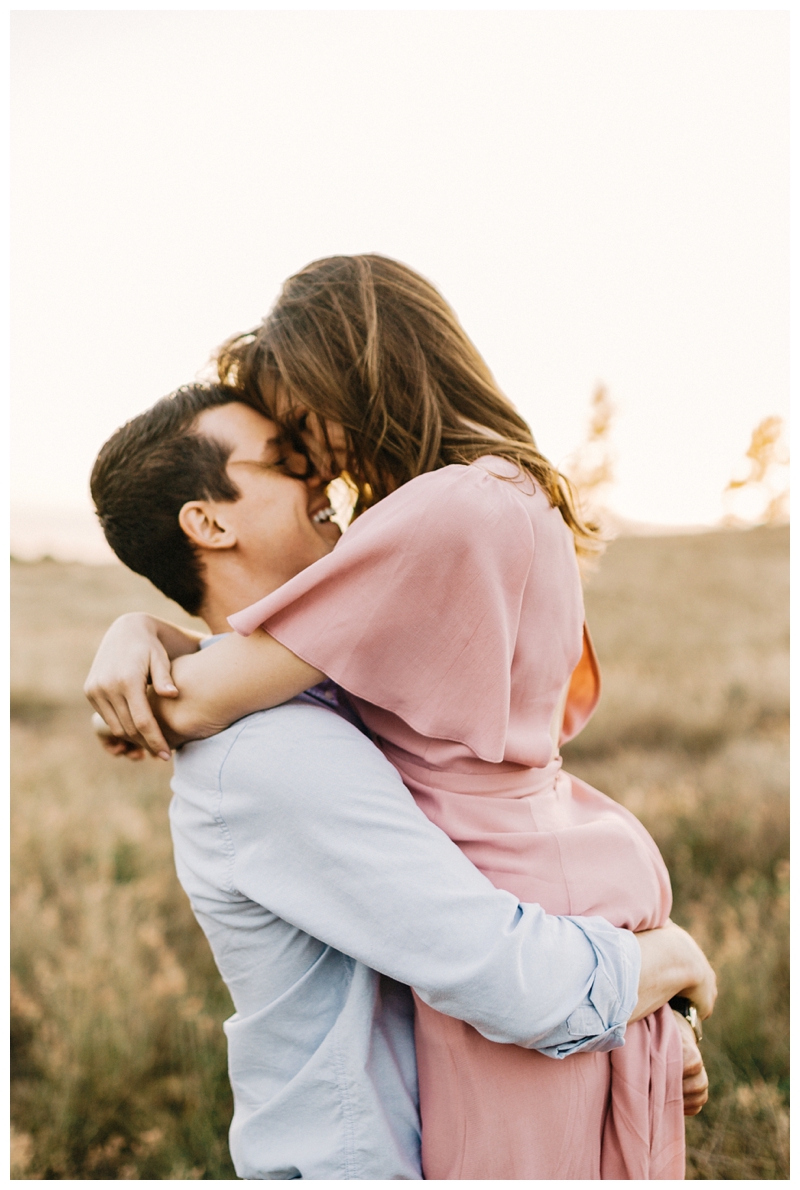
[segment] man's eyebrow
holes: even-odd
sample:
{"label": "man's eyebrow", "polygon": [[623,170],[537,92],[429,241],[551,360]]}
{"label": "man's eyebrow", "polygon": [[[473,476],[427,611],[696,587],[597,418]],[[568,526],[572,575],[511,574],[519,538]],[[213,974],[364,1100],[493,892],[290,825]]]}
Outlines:
{"label": "man's eyebrow", "polygon": [[277,433],[266,438],[262,452],[262,460],[266,462],[274,461],[274,456],[280,457],[281,449],[279,437]]}
{"label": "man's eyebrow", "polygon": [[229,465],[236,466],[242,465],[246,466],[263,468],[276,466],[282,461],[280,453],[275,442],[265,444],[260,456],[240,459],[229,459]]}

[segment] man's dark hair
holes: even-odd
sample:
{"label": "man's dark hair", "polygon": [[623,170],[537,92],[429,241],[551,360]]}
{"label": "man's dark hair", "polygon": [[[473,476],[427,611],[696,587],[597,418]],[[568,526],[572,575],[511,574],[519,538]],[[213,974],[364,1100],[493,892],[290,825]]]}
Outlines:
{"label": "man's dark hair", "polygon": [[219,385],[182,387],[118,429],[100,450],[91,475],[91,494],[108,543],[123,563],[146,578],[193,616],[199,612],[205,591],[200,555],[181,528],[178,517],[183,504],[193,500],[237,501],[241,493],[225,471],[231,447],[194,431],[195,420],[204,410],[247,399],[230,387]]}

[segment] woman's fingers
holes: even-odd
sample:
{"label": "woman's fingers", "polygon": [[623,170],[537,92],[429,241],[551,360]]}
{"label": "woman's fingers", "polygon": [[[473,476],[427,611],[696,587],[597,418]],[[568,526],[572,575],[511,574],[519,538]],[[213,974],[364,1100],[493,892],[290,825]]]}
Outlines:
{"label": "woman's fingers", "polygon": [[126,693],[120,693],[115,696],[115,701],[96,695],[90,700],[111,736],[123,739],[161,759],[171,760],[171,752],[151,708],[145,691],[132,688]]}
{"label": "woman's fingers", "polygon": [[172,678],[171,663],[165,650],[159,641],[151,650],[149,665],[150,681],[156,693],[162,697],[173,698],[177,697],[179,692]]}
{"label": "woman's fingers", "polygon": [[147,752],[140,745],[118,735],[112,734],[108,726],[99,713],[95,711],[91,718],[92,725],[101,745],[112,756],[123,756],[133,761],[143,760]]}
{"label": "woman's fingers", "polygon": [[120,721],[112,704],[106,699],[96,694],[92,696],[87,695],[94,710],[93,723],[96,731],[101,737],[105,734],[117,738],[126,738],[126,733]]}
{"label": "woman's fingers", "polygon": [[170,751],[147,699],[148,682],[152,683],[158,694],[168,698],[175,698],[178,693],[172,678],[169,658],[150,616],[134,614],[118,618],[107,632],[96,655],[84,688],[87,697],[94,708],[102,717],[113,735],[130,740],[133,744],[169,760]]}
{"label": "woman's fingers", "polygon": [[145,690],[130,690],[123,707],[117,705],[117,711],[125,727],[123,734],[129,739],[142,745],[153,755],[167,760],[171,759],[171,752],[153,712]]}
{"label": "woman's fingers", "polygon": [[127,759],[133,761],[140,761],[144,759],[147,754],[145,750],[129,741],[113,737],[108,737],[107,741],[102,741],[104,749],[112,756],[123,756]]}
{"label": "woman's fingers", "polygon": [[[137,726],[131,706],[131,701],[135,702],[136,693],[123,691],[109,696],[105,701],[106,707],[110,707],[110,714],[108,718],[106,711],[101,712],[115,735],[119,735],[143,747],[144,741]],[[116,724],[120,725],[118,731]]]}

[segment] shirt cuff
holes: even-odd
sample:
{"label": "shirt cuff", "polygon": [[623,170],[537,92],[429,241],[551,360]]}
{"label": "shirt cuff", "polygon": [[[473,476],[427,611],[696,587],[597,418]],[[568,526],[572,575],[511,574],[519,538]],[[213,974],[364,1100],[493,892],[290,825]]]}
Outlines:
{"label": "shirt cuff", "polygon": [[547,1056],[561,1060],[575,1053],[606,1052],[624,1045],[627,1022],[636,1005],[641,961],[641,951],[632,931],[611,926],[605,919],[597,917],[574,917],[569,919],[584,933],[594,950],[597,963],[592,983],[585,998],[573,1011],[564,1024],[547,1033],[547,1045],[537,1045],[536,1049]]}

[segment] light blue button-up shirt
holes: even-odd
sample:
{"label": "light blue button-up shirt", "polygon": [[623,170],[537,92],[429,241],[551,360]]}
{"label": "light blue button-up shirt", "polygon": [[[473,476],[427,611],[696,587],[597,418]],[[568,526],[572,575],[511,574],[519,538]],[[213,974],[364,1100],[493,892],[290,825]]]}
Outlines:
{"label": "light blue button-up shirt", "polygon": [[418,1104],[410,984],[428,1004],[471,1024],[489,1039],[534,1048],[559,1058],[578,1051],[607,1050],[623,1044],[625,1023],[637,999],[640,951],[632,935],[597,918],[557,917],[495,888],[421,812],[390,763],[358,728],[311,697],[244,718],[213,738],[185,745],[176,755],[170,814],[178,875],[208,940],[237,1010],[226,1026],[234,1110],[229,1143],[237,1174],[246,1179],[420,1179]]}

